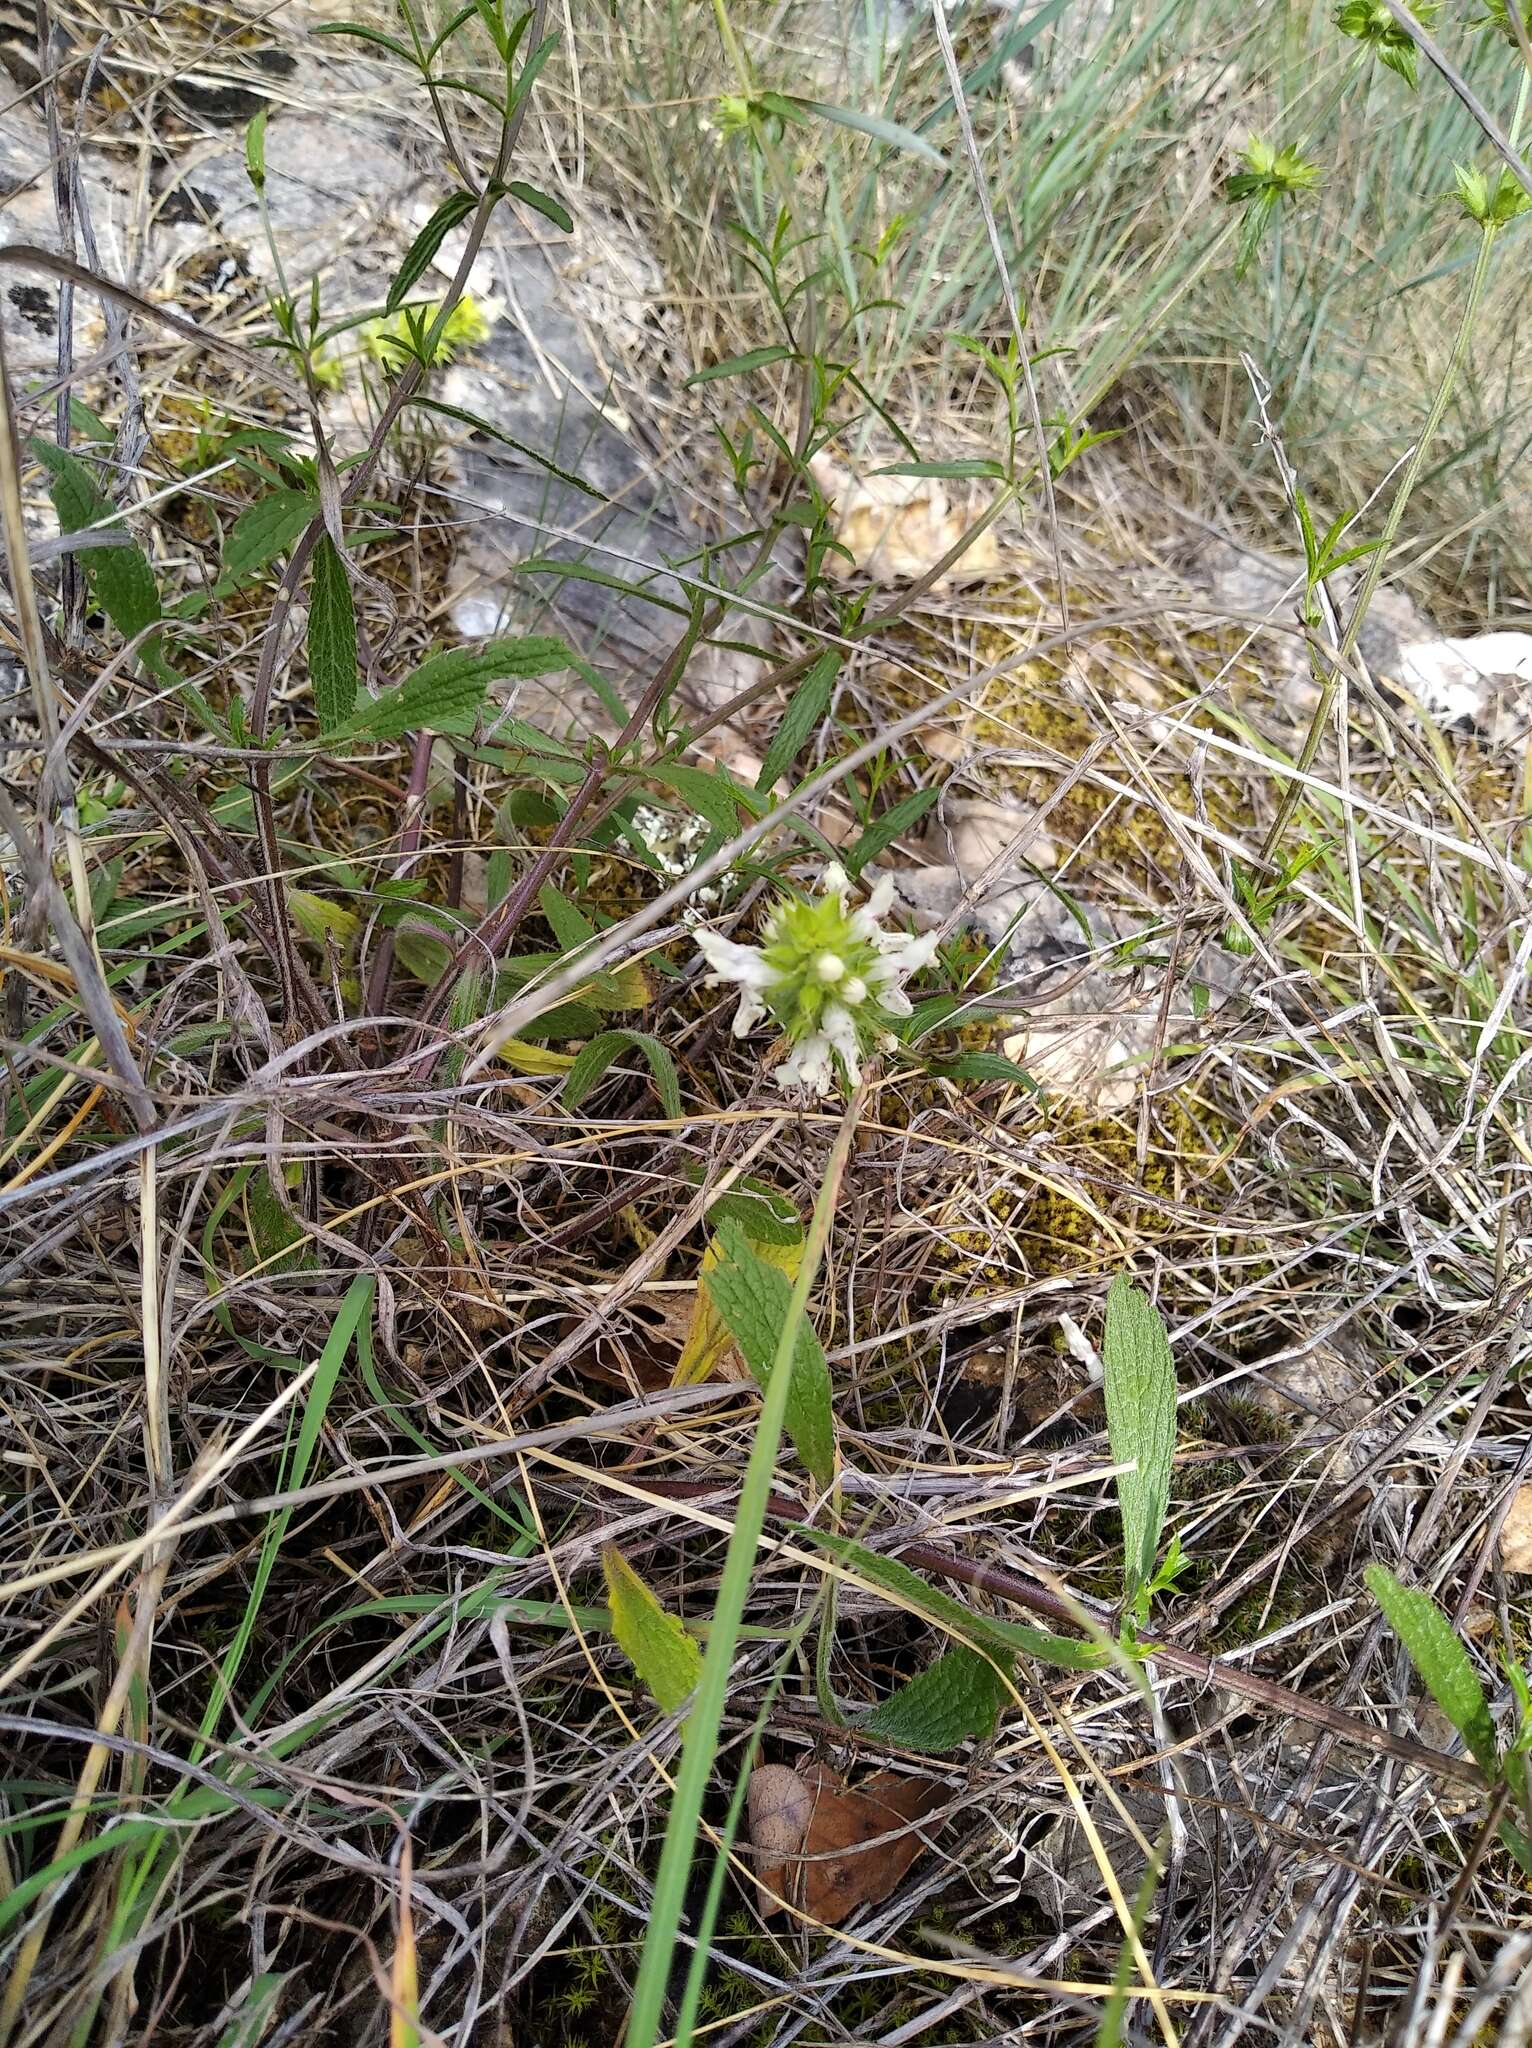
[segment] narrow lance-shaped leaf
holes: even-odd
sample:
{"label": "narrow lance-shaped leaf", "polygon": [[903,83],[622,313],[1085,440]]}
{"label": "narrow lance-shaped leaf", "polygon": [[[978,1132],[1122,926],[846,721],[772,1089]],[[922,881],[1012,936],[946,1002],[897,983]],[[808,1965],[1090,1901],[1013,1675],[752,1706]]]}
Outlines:
{"label": "narrow lance-shaped leaf", "polygon": [[1499,1776],[1498,1750],[1490,1710],[1479,1678],[1467,1653],[1448,1620],[1426,1593],[1404,1586],[1382,1566],[1368,1566],[1365,1573],[1366,1583],[1406,1650],[1418,1674],[1487,1777]]}
{"label": "narrow lance-shaped leaf", "polygon": [[385,313],[391,315],[406,301],[440,249],[448,233],[474,211],[478,201],[473,193],[460,189],[452,193],[435,209],[410,246],[391,285],[385,304]]}
{"label": "narrow lance-shaped leaf", "polygon": [[614,1545],[604,1546],[602,1559],[615,1638],[663,1710],[672,1714],[683,1705],[695,1689],[702,1668],[699,1645],[676,1617],[670,1615]]}
{"label": "narrow lance-shaped leaf", "polygon": [[568,646],[555,637],[529,636],[490,643],[481,650],[453,649],[428,658],[405,682],[386,692],[356,713],[345,730],[378,738],[398,737],[410,731],[428,730],[452,735],[472,732],[491,681],[549,674],[570,665]]}
{"label": "narrow lance-shaped leaf", "polygon": [[1140,1592],[1154,1576],[1155,1560],[1168,1506],[1175,1438],[1176,1396],[1174,1365],[1163,1321],[1150,1300],[1126,1275],[1119,1274],[1109,1292],[1102,1354],[1109,1436],[1114,1459],[1135,1468],[1118,1476],[1117,1485],[1123,1525],[1126,1605],[1133,1610]]}
{"label": "narrow lance-shaped leaf", "polygon": [[357,631],[353,601],[345,563],[327,535],[317,546],[313,560],[307,644],[311,685],[321,733],[331,733],[346,722],[354,708],[358,685]]}
{"label": "narrow lance-shaped leaf", "polygon": [[1016,1653],[1037,1658],[1065,1669],[1092,1670],[1109,1661],[1110,1652],[1097,1644],[1065,1638],[1031,1624],[1008,1622],[969,1607],[930,1584],[907,1566],[852,1539],[796,1524],[793,1532],[841,1560],[857,1576],[890,1593],[899,1602],[948,1630],[1003,1657]]}
{"label": "narrow lance-shaped leaf", "polygon": [[567,1108],[576,1109],[623,1051],[634,1050],[640,1052],[649,1065],[665,1116],[677,1121],[683,1116],[679,1082],[673,1059],[663,1044],[651,1034],[627,1028],[615,1028],[592,1039],[573,1060],[561,1096]]}
{"label": "narrow lance-shaped leaf", "polygon": [[817,659],[802,678],[769,745],[756,785],[757,791],[766,792],[788,771],[799,753],[819,727],[829,707],[836,678],[843,662],[839,650],[829,650]]}

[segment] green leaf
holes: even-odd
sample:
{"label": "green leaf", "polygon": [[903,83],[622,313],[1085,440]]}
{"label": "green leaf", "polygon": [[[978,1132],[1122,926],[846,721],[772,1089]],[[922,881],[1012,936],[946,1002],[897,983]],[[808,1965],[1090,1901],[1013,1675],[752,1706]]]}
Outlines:
{"label": "green leaf", "polygon": [[859,1577],[893,1595],[897,1601],[949,1631],[1002,1657],[1019,1653],[1070,1670],[1094,1670],[1109,1661],[1111,1652],[1096,1644],[1067,1638],[1033,1625],[1008,1622],[970,1608],[930,1584],[904,1564],[851,1539],[803,1525],[794,1525],[794,1533],[833,1554]]}
{"label": "green leaf", "polygon": [[998,1717],[1009,1695],[1002,1675],[989,1658],[961,1643],[942,1654],[933,1664],[872,1710],[855,1727],[907,1749],[936,1755],[949,1752],[967,1740],[985,1741],[993,1734]]}
{"label": "green leaf", "polygon": [[293,1973],[267,1971],[254,1978],[245,1989],[238,2006],[220,2034],[216,2048],[259,2048],[259,2044],[276,2020],[283,1993]]}
{"label": "green leaf", "polygon": [[843,865],[853,877],[915,824],[936,802],[940,793],[937,787],[915,791],[898,801],[869,827],[843,856]]}
{"label": "green leaf", "polygon": [[683,1114],[677,1072],[669,1051],[653,1035],[628,1028],[613,1028],[592,1039],[576,1057],[564,1083],[561,1097],[566,1107],[575,1110],[622,1052],[630,1048],[643,1052],[653,1074],[657,1092],[667,1116],[678,1121]]}
{"label": "green leaf", "polygon": [[[773,1361],[793,1290],[785,1273],[758,1257],[738,1223],[725,1222],[718,1234],[726,1252],[726,1261],[709,1272],[702,1281],[748,1367],[763,1389],[769,1385]],[[828,1487],[834,1478],[836,1445],[829,1370],[818,1339],[805,1318],[797,1330],[784,1423],[803,1463],[819,1487]]]}
{"label": "green leaf", "polygon": [[614,1636],[663,1711],[674,1714],[694,1692],[700,1675],[702,1659],[698,1644],[677,1618],[667,1613],[653,1593],[613,1545],[605,1545],[602,1555]]}
{"label": "green leaf", "polygon": [[914,131],[882,117],[812,99],[788,95],[789,104],[833,123],[865,134],[892,147],[922,158],[943,172],[950,168],[949,160],[926,139]]}
{"label": "green leaf", "polygon": [[379,696],[350,719],[347,731],[385,739],[421,729],[458,735],[473,731],[490,681],[537,676],[568,667],[571,653],[563,641],[551,637],[527,636],[488,643],[482,650],[452,649],[429,657],[405,682]]}
{"label": "green leaf", "polygon": [[404,303],[435,257],[448,233],[473,212],[478,203],[476,195],[464,190],[456,190],[437,206],[410,246],[390,287],[385,304],[385,315],[392,315]]}
{"label": "green leaf", "polygon": [[789,1245],[801,1243],[805,1232],[801,1219],[788,1199],[764,1188],[736,1187],[718,1198],[709,1206],[706,1219],[709,1228],[716,1231],[726,1222],[736,1223],[753,1243],[763,1245]]}
{"label": "green leaf", "polygon": [[357,629],[349,578],[344,561],[327,535],[317,546],[313,560],[307,641],[308,662],[314,702],[321,732],[329,734],[345,723],[354,710],[358,684]]}
{"label": "green leaf", "polygon": [[1484,1691],[1470,1658],[1445,1615],[1425,1592],[1404,1586],[1380,1565],[1369,1565],[1364,1574],[1367,1585],[1406,1650],[1417,1673],[1491,1782],[1499,1778],[1500,1768],[1494,1727]]}
{"label": "green leaf", "polygon": [[773,344],[751,350],[737,356],[726,359],[694,373],[685,382],[685,388],[724,378],[745,374],[770,366],[793,357],[794,352],[784,344]]}
{"label": "green leaf", "polygon": [[798,685],[771,740],[755,788],[765,794],[787,772],[826,714],[843,658],[839,650],[828,650],[813,663]]}
{"label": "green leaf", "polygon": [[1004,1055],[986,1051],[975,1051],[960,1055],[950,1060],[928,1062],[927,1070],[936,1078],[973,1081],[1002,1080],[1022,1086],[1040,1099],[1044,1091],[1026,1069]]}
{"label": "green leaf", "polygon": [[226,596],[292,546],[320,511],[314,494],[286,486],[269,493],[246,507],[236,519],[225,541],[221,574],[215,587],[215,595]]}
{"label": "green leaf", "polygon": [[1118,1476],[1117,1487],[1123,1522],[1125,1599],[1130,1610],[1154,1574],[1155,1559],[1168,1505],[1176,1426],[1176,1390],[1174,1364],[1163,1320],[1146,1295],[1124,1274],[1118,1274],[1109,1291],[1102,1353],[1109,1438],[1114,1459],[1136,1468]]}
{"label": "green leaf", "polygon": [[746,789],[723,769],[705,769],[674,762],[660,762],[644,770],[649,778],[670,788],[697,815],[705,819],[721,837],[728,838],[739,829],[741,817],[752,818],[760,815],[767,806],[754,792]]}
{"label": "green leaf", "polygon": [[574,954],[593,942],[598,936],[596,929],[578,908],[550,882],[539,890],[539,905],[564,954]]}
{"label": "green leaf", "polygon": [[924,461],[884,466],[869,472],[875,476],[894,476],[914,478],[973,479],[977,478],[1004,479],[1005,473],[1003,465],[995,459],[966,459],[949,461]]}
{"label": "green leaf", "polygon": [[[86,581],[94,603],[98,604],[124,639],[130,639],[162,617],[161,600],[152,567],[137,544],[127,537],[121,546],[89,550],[84,559]],[[28,443],[29,450],[50,473],[49,494],[62,531],[67,534],[111,522],[127,535],[116,509],[100,490],[89,468],[66,450],[36,438]],[[143,653],[150,667],[162,667],[156,642]]]}
{"label": "green leaf", "polygon": [[507,194],[528,206],[568,233],[572,232],[574,223],[571,215],[561,202],[538,188],[520,180],[510,180],[503,188]]}

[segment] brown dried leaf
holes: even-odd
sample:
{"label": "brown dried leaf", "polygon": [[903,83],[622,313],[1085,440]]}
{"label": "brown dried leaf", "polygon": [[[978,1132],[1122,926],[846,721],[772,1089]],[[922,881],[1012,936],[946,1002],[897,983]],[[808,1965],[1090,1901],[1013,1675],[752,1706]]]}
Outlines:
{"label": "brown dried leaf", "polygon": [[801,1774],[815,1801],[804,1844],[802,1899],[806,1913],[826,1926],[838,1925],[859,1906],[879,1904],[893,1892],[924,1847],[914,1825],[941,1802],[944,1794],[939,1783],[890,1771],[878,1772],[851,1790],[828,1768],[815,1764]]}

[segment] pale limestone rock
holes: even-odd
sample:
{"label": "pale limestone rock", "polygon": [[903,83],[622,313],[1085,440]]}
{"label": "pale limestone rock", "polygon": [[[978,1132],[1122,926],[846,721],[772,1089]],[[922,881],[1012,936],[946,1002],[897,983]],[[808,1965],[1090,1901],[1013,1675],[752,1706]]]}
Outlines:
{"label": "pale limestone rock", "polygon": [[1532,1483],[1521,1485],[1513,1499],[1500,1532],[1499,1548],[1502,1565],[1508,1573],[1525,1576],[1532,1575]]}

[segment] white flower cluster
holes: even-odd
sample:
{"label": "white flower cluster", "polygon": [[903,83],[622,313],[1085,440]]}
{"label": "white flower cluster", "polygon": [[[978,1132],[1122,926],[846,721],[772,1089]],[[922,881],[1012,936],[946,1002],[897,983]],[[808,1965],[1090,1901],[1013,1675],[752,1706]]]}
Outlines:
{"label": "white flower cluster", "polygon": [[824,1097],[838,1084],[849,1089],[859,1084],[867,1052],[891,1042],[890,1022],[912,1012],[902,983],[933,960],[938,946],[934,935],[915,936],[881,927],[893,903],[893,882],[881,879],[863,906],[850,905],[851,883],[843,868],[834,862],[824,869],[816,895],[803,899],[781,898],[767,918],[761,947],[743,945],[706,930],[697,932],[697,944],[712,970],[705,985],[737,984],[741,992],[733,1030],[740,1037],[770,1018],[788,1036],[793,1050],[775,1072],[779,1087]]}

